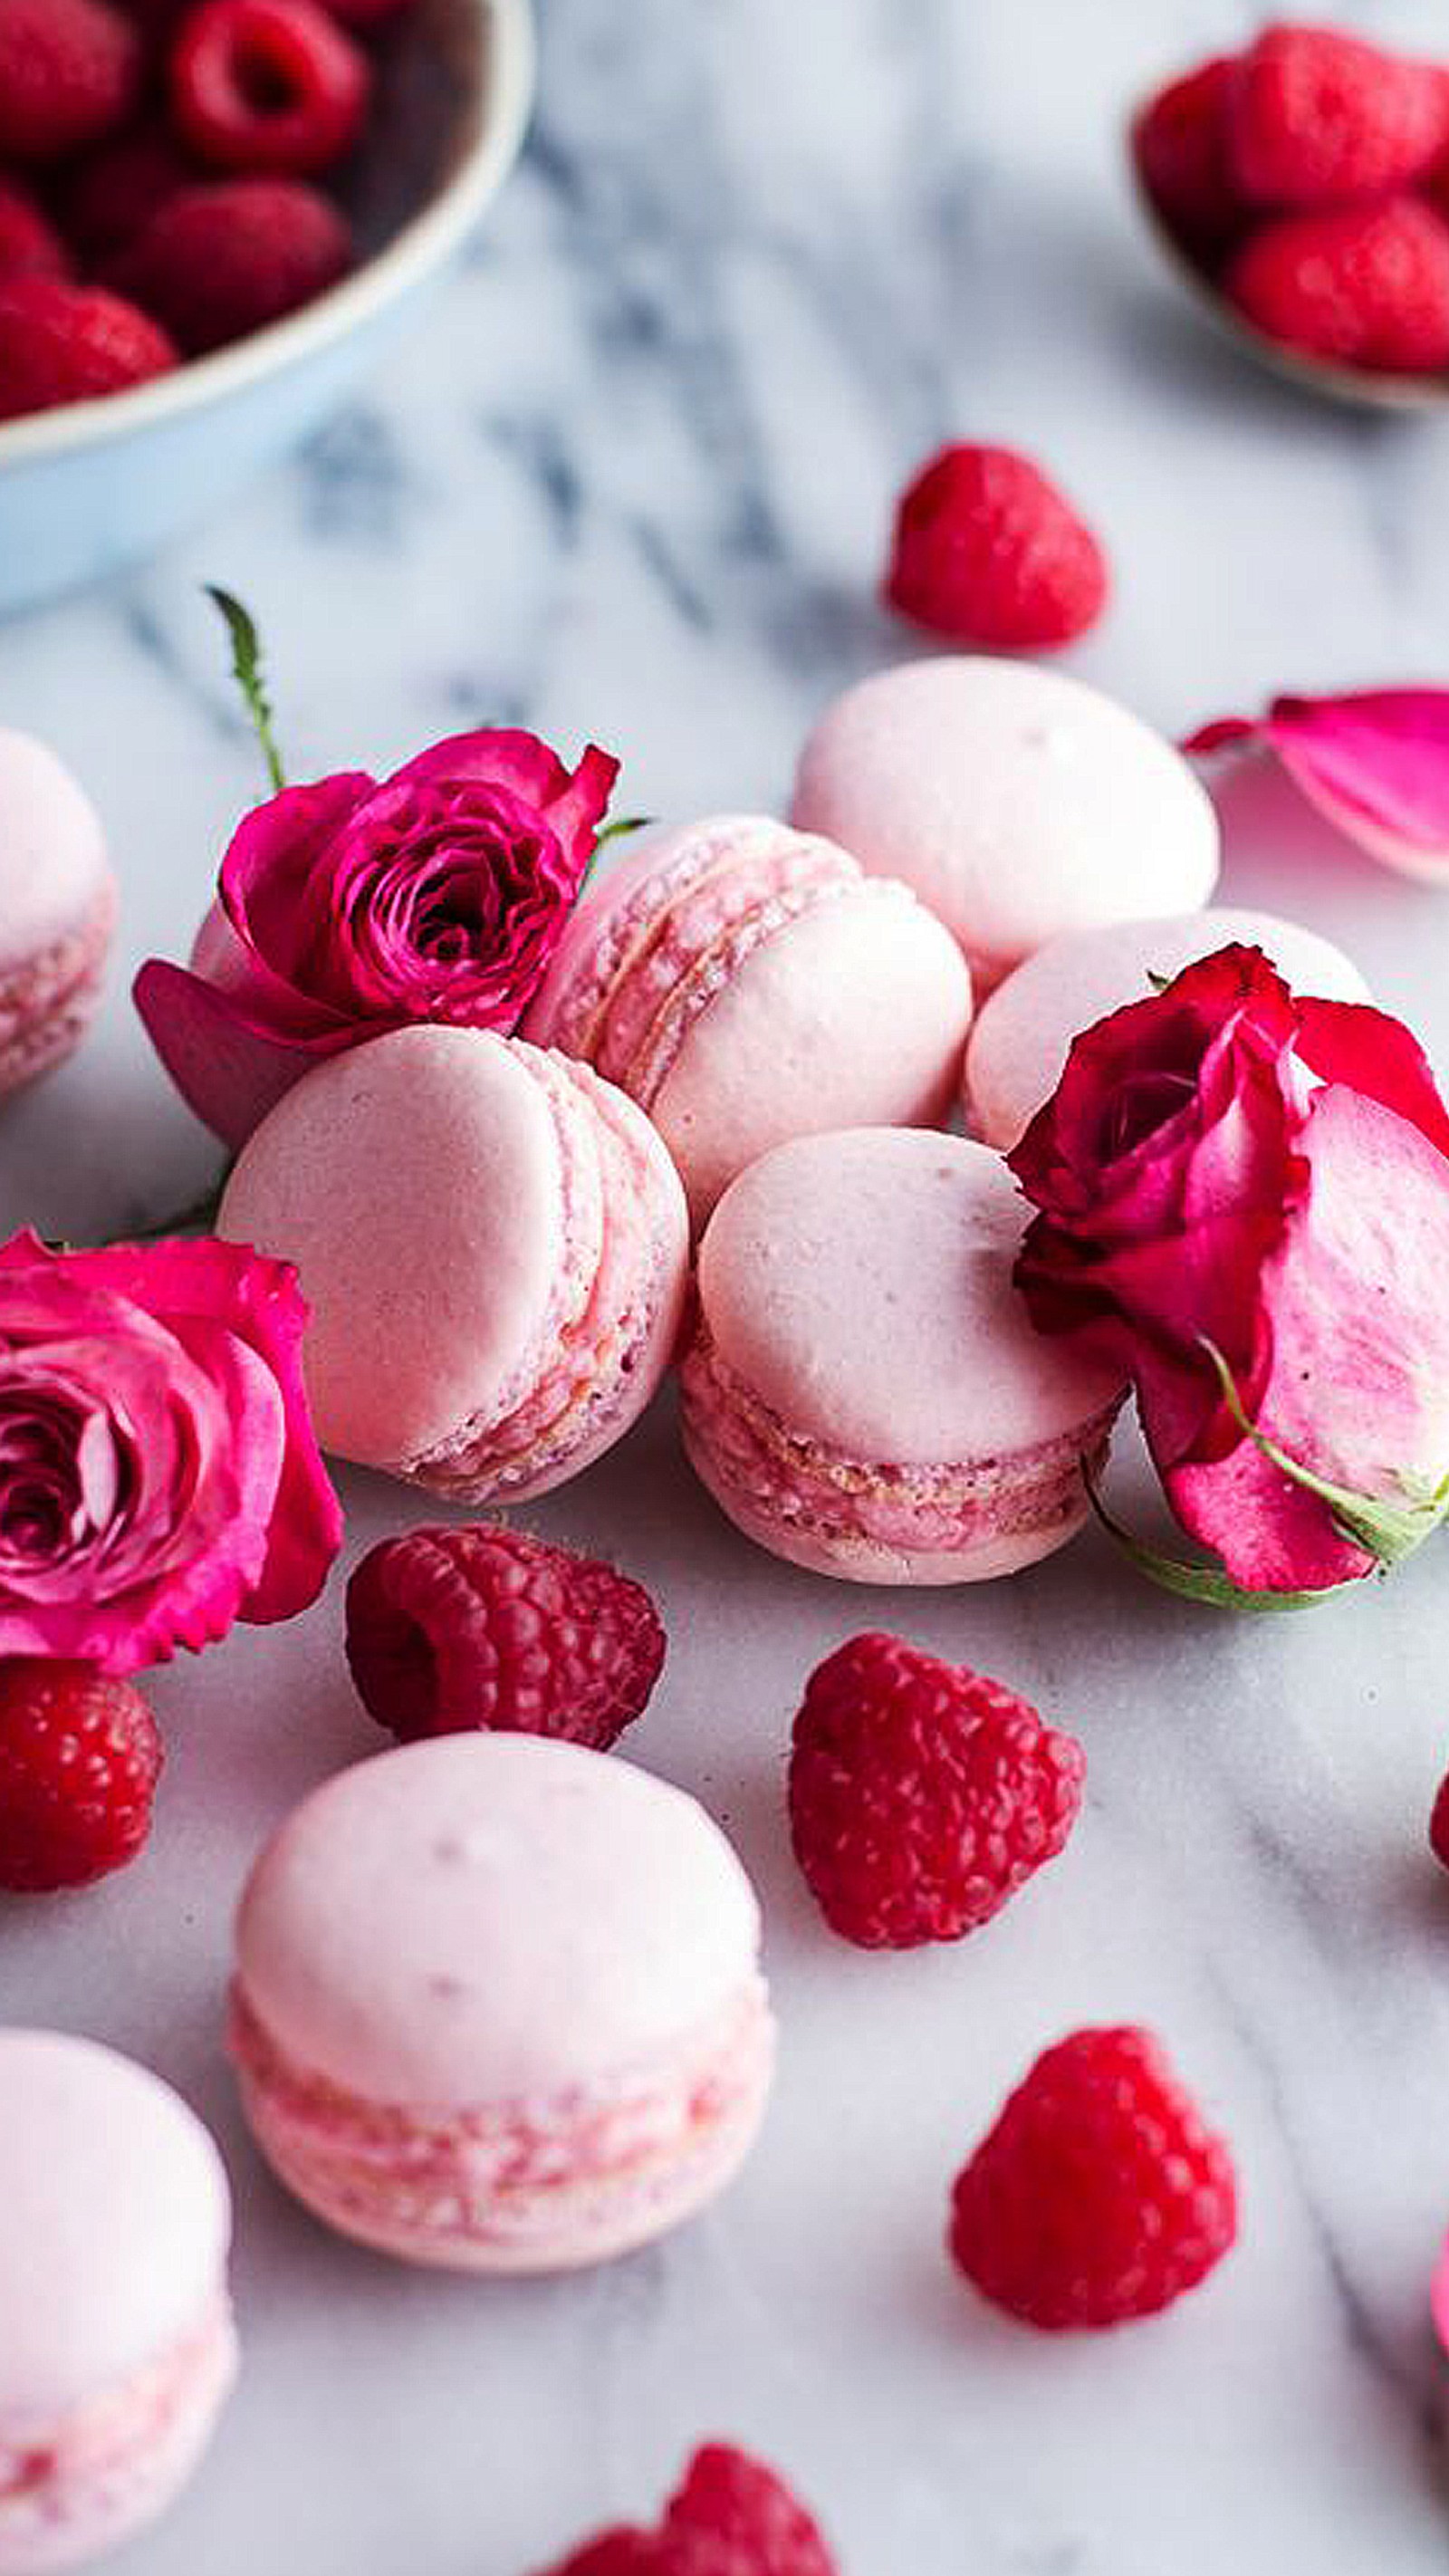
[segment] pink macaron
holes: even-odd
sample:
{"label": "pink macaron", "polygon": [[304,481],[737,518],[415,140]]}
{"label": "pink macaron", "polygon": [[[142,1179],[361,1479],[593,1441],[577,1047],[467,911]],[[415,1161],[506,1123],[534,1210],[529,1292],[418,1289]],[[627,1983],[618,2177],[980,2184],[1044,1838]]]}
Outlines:
{"label": "pink macaron", "polygon": [[730,815],[645,834],[587,895],[569,926],[525,1028],[528,1036],[592,1063],[647,1110],[679,1165],[697,1227],[739,1170],[789,1136],[858,1123],[932,1126],[947,1117],[972,1005],[969,979],[950,938],[905,886],[867,878],[856,861],[831,842],[758,815]]}
{"label": "pink macaron", "polygon": [[1319,933],[1269,914],[1230,908],[1212,908],[1172,917],[1130,921],[1062,935],[1049,941],[1002,983],[985,1004],[973,1030],[965,1061],[964,1089],[968,1122],[986,1142],[1007,1153],[1057,1086],[1074,1038],[1119,1008],[1139,1000],[1198,960],[1234,943],[1263,949],[1296,993],[1362,1004],[1371,998],[1364,977],[1350,959]]}
{"label": "pink macaron", "polygon": [[235,2374],[236,2352],[226,2281],[231,2206],[225,2172],[208,2132],[168,2086],[138,2065],[93,2042],[48,2032],[0,2029],[0,2576],[41,2576],[85,2563],[152,2521],[171,2502],[196,2466]]}
{"label": "pink macaron", "polygon": [[1141,915],[1191,910],[1209,901],[1219,868],[1219,832],[1212,802],[1185,759],[1126,708],[1075,678],[1028,663],[971,656],[942,656],[879,672],[849,689],[823,714],[803,747],[792,808],[796,824],[839,840],[871,873],[905,880],[956,935],[970,964],[979,1000],[1025,957],[1058,932]]}
{"label": "pink macaron", "polygon": [[224,1196],[218,1231],[297,1265],[311,1311],[303,1361],[319,1440],[337,1456],[391,1472],[456,1500],[523,1499],[566,1481],[618,1440],[648,1404],[672,1356],[687,1280],[688,1226],[683,1192],[664,1146],[639,1108],[585,1065],[485,1032],[426,1024],[388,1034],[322,1064],[287,1093],[244,1146]]}
{"label": "pink macaron", "polygon": [[756,1163],[721,1200],[700,1247],[696,1333],[681,1366],[685,1446],[699,1475],[737,1527],[770,1551],[815,1571],[862,1582],[941,1585],[1010,1574],[1060,1547],[1087,1516],[1081,1461],[1101,1465],[1123,1389],[1112,1375],[1034,1334],[1011,1278],[1027,1212],[1005,1164],[984,1146],[956,1138],[876,1128],[792,1141]]}
{"label": "pink macaron", "polygon": [[99,818],[80,785],[45,744],[20,732],[0,728],[0,1096],[57,1066],[72,1051],[88,1025],[99,1000],[116,912],[116,890]]}
{"label": "pink macaron", "polygon": [[755,2139],[773,2063],[773,2027],[759,1964],[760,1918],[753,1890],[730,1845],[694,1800],[617,1758],[537,1736],[455,1735],[385,1753],[325,1782],[279,1828],[253,1870],[239,1912],[231,2039],[249,2118],[262,2150],[287,2185],[329,2225],[397,2258],[474,2272],[546,2272],[592,2264],[651,2240],[698,2210],[731,2179]]}

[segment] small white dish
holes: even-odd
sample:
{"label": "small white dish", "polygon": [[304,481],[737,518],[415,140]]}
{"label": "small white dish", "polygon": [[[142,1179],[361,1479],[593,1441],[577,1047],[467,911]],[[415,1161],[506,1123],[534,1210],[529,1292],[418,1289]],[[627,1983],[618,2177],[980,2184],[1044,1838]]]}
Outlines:
{"label": "small white dish", "polygon": [[381,246],[336,288],[293,316],[137,390],[0,424],[0,614],[29,606],[143,559],[172,536],[203,521],[242,482],[317,425],[373,363],[421,290],[443,272],[499,188],[521,146],[533,91],[535,55],[531,0],[421,0],[396,62],[396,101],[407,130],[399,136],[386,105],[362,158],[360,229],[381,234]]}

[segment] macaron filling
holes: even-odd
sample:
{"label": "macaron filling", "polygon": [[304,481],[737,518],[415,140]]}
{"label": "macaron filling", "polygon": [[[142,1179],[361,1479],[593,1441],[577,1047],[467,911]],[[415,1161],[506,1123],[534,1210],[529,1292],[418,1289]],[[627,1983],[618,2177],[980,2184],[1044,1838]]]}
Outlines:
{"label": "macaron filling", "polygon": [[1064,1433],[1005,1455],[927,1464],[862,1461],[797,1433],[727,1365],[702,1322],[680,1371],[686,1441],[708,1480],[739,1500],[761,1521],[827,1543],[969,1556],[974,1548],[1014,1536],[1064,1529],[1081,1516],[1085,1506],[1082,1468],[1100,1469],[1121,1398],[1116,1396]]}
{"label": "macaron filling", "polygon": [[854,861],[827,842],[760,818],[692,836],[666,867],[647,878],[603,925],[589,967],[563,992],[550,1033],[554,1044],[585,1058],[647,1108],[658,1095],[694,1022],[734,977],[752,951],[816,903],[862,887],[862,874]]}
{"label": "macaron filling", "polygon": [[98,1001],[117,908],[115,886],[108,876],[101,881],[78,922],[28,957],[0,963],[0,1089],[9,1089],[42,1073],[69,1053],[85,1029]]}
{"label": "macaron filling", "polygon": [[529,1050],[554,1123],[563,1203],[563,1258],[552,1298],[533,1345],[488,1409],[473,1416],[445,1441],[399,1464],[402,1473],[446,1496],[471,1500],[485,1483],[489,1493],[504,1495],[583,1450],[616,1415],[666,1306],[672,1274],[658,1208],[658,1175],[645,1137],[622,1116],[619,1101],[582,1065],[545,1051]]}
{"label": "macaron filling", "polygon": [[694,2173],[711,2180],[749,2144],[759,2117],[773,2064],[774,2028],[763,1980],[755,1974],[722,2017],[670,2066],[622,2071],[616,2078],[552,2095],[448,2111],[373,2103],[289,2058],[238,1980],[232,1994],[230,2042],[257,2135],[279,2170],[306,2202],[365,2237],[420,2248],[544,2252],[574,2236],[584,2203],[603,2228],[618,2221],[620,2207],[684,2194]]}
{"label": "macaron filling", "polygon": [[72,2521],[131,2513],[150,2486],[168,2493],[178,2459],[199,2446],[236,2375],[237,2345],[230,2306],[224,2294],[218,2296],[199,2323],[168,2350],[119,2383],[82,2402],[45,2427],[0,2422],[0,2557],[17,2541],[38,2551],[34,2564],[42,2564],[44,2538],[53,2531],[58,2543]]}

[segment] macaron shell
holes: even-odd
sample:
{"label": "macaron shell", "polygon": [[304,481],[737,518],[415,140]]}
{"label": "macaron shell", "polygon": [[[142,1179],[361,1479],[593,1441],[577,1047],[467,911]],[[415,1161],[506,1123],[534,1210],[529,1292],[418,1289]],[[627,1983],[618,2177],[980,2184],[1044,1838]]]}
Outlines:
{"label": "macaron shell", "polygon": [[756,1972],[760,1913],[747,1877],[725,1838],[693,1800],[620,1760],[542,1738],[453,1736],[383,1754],[323,1784],[282,1827],[259,1859],[243,1898],[236,1935],[239,1991],[287,2056],[354,2095],[434,2111],[554,2095],[669,2058],[726,2015]]}
{"label": "macaron shell", "polygon": [[833,896],[795,918],[754,949],[694,1025],[650,1109],[683,1177],[695,1226],[703,1225],[723,1191],[750,1163],[791,1136],[850,1125],[865,1117],[878,1124],[929,1125],[947,1115],[971,1011],[970,979],[957,950],[937,922],[901,890],[861,885]]}
{"label": "macaron shell", "polygon": [[168,2086],[142,2068],[94,2042],[11,2028],[0,2032],[0,2438],[10,2440],[139,2372],[193,2331],[222,2290],[230,2230],[230,2199],[221,2161],[207,2131]]}
{"label": "macaron shell", "polygon": [[1034,1516],[1031,1527],[999,1530],[950,1547],[885,1540],[857,1530],[826,1530],[804,1515],[770,1506],[748,1484],[730,1473],[725,1458],[686,1426],[686,1447],[696,1474],[731,1522],[757,1545],[786,1562],[833,1579],[874,1586],[940,1588],[1003,1579],[1035,1563],[1067,1541],[1086,1521],[1088,1509],[1075,1453],[1070,1466],[1074,1492],[1070,1506],[1051,1517]]}
{"label": "macaron shell", "polygon": [[577,1276],[571,1316],[556,1296],[560,1327],[536,1354],[521,1404],[503,1420],[483,1406],[477,1429],[467,1425],[438,1452],[419,1454],[401,1463],[417,1482],[454,1500],[521,1502],[551,1490],[601,1457],[644,1411],[664,1377],[678,1338],[688,1285],[689,1228],[683,1189],[665,1145],[648,1118],[618,1089],[583,1063],[529,1048],[532,1070],[550,1096],[573,1195],[565,1226],[570,1239],[584,1238],[594,1272]]}
{"label": "macaron shell", "polygon": [[116,887],[108,874],[102,876],[84,909],[77,913],[70,927],[24,958],[0,968],[0,1095],[8,1094],[56,1067],[71,1054],[85,1033],[101,999],[117,911]]}
{"label": "macaron shell", "polygon": [[923,1466],[990,1458],[1059,1439],[1112,1400],[1117,1385],[1111,1373],[1036,1335],[1012,1286],[1011,1271],[1028,1213],[1005,1164],[984,1146],[959,1138],[902,1129],[860,1129],[781,1145],[742,1175],[720,1202],[700,1248],[699,1287],[703,1314],[722,1360],[795,1432],[856,1460]]}
{"label": "macaron shell", "polygon": [[1151,994],[1154,978],[1170,980],[1196,960],[1235,942],[1263,949],[1296,993],[1359,1003],[1370,1000],[1368,984],[1353,962],[1319,933],[1271,914],[1221,907],[1188,914],[1127,922],[1051,939],[999,986],[984,1005],[968,1044],[963,1082],[969,1118],[984,1141],[1008,1152],[1057,1086],[1074,1038],[1117,1009]]}
{"label": "macaron shell", "polygon": [[574,1049],[571,1025],[582,998],[592,989],[606,989],[626,970],[633,948],[649,936],[676,877],[689,874],[701,858],[709,868],[731,854],[749,864],[768,856],[789,836],[787,827],[770,816],[726,813],[685,825],[653,823],[633,834],[602,863],[570,917],[544,980],[525,1018],[524,1033],[532,1043]]}
{"label": "macaron shell", "polygon": [[942,656],[878,673],[849,689],[819,720],[801,756],[792,811],[796,824],[839,840],[870,873],[903,879],[957,935],[983,994],[1012,966],[1059,931],[1150,913],[1193,908],[1208,901],[1219,871],[1219,830],[1210,797],[1175,749],[1123,707],[1064,673],[991,658]]}
{"label": "macaron shell", "polygon": [[58,2450],[46,2439],[33,2446],[47,2455],[48,2471],[42,2483],[8,2481],[4,2450],[0,2446],[0,2576],[59,2576],[59,2571],[81,2566],[148,2528],[169,2507],[198,2467],[237,2372],[236,2340],[229,2313],[222,2307],[175,2361],[168,2384],[121,2399],[101,2398],[93,2412],[60,2429]]}
{"label": "macaron shell", "polygon": [[284,1097],[244,1148],[222,1199],[220,1234],[296,1264],[312,1310],[303,1357],[322,1446],[363,1464],[387,1467],[439,1445],[473,1414],[503,1403],[529,1367],[566,1253],[558,1146],[546,1096],[507,1042],[481,1032],[421,1026],[392,1033],[322,1064]]}
{"label": "macaron shell", "polygon": [[103,889],[114,894],[101,821],[87,794],[47,745],[28,735],[0,727],[0,977],[71,935],[92,915]]}

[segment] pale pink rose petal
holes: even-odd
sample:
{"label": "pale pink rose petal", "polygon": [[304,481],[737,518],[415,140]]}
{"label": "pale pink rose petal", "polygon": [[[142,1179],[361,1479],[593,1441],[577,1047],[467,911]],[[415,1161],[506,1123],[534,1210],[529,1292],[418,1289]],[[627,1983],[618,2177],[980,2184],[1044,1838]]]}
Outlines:
{"label": "pale pink rose petal", "polygon": [[[1311,1176],[1308,1190],[1264,1266],[1259,1290],[1272,1358],[1254,1411],[1257,1427],[1292,1459],[1334,1484],[1373,1499],[1406,1499],[1412,1487],[1433,1488],[1449,1468],[1449,1161],[1394,1111],[1341,1085],[1327,1085],[1312,1100],[1301,1145]],[[1340,1535],[1324,1502],[1291,1484],[1251,1441],[1242,1438],[1228,1456],[1169,1469],[1164,1479],[1172,1506],[1186,1528],[1217,1552],[1233,1579],[1246,1589],[1318,1589],[1369,1572],[1373,1560]]]}
{"label": "pale pink rose petal", "polygon": [[1262,719],[1226,718],[1204,726],[1185,740],[1183,750],[1200,756],[1256,742],[1274,752],[1302,792],[1331,822],[1375,857],[1400,871],[1433,882],[1449,882],[1449,690],[1417,687],[1318,697],[1279,696]]}

